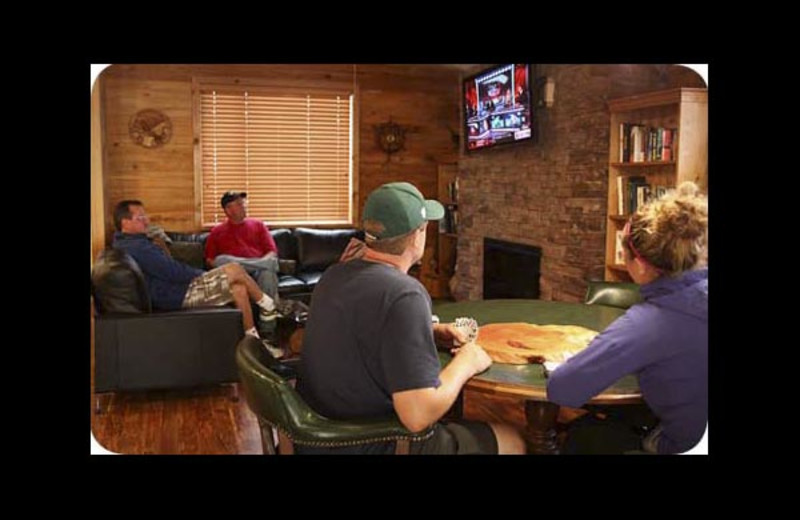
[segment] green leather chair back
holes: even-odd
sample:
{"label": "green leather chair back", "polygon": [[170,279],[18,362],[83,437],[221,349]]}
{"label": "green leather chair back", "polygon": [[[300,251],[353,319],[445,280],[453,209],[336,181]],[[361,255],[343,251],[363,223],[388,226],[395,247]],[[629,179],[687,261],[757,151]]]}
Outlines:
{"label": "green leather chair back", "polygon": [[[433,432],[432,428],[415,434],[406,429],[396,417],[348,421],[332,420],[319,415],[307,405],[289,381],[276,373],[280,366],[280,362],[271,357],[258,339],[246,335],[237,345],[236,360],[247,404],[261,422],[277,428],[294,443],[308,445],[334,447],[397,440],[417,441],[427,439]],[[264,437],[265,433],[262,426],[262,442],[272,442]]]}
{"label": "green leather chair back", "polygon": [[638,284],[625,282],[589,281],[585,298],[585,304],[597,304],[626,309],[641,301],[641,297]]}

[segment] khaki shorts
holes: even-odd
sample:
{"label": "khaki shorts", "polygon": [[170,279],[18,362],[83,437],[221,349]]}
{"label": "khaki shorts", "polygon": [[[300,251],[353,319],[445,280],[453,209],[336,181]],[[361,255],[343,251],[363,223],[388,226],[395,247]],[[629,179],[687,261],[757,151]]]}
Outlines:
{"label": "khaki shorts", "polygon": [[225,305],[233,301],[233,297],[228,278],[222,267],[209,271],[195,278],[191,281],[184,298],[182,305],[185,308],[209,306],[218,306]]}

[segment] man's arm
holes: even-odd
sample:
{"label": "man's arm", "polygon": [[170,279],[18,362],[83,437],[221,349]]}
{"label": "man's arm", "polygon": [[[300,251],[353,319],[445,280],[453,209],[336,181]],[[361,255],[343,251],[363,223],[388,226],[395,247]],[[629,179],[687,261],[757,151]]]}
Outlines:
{"label": "man's arm", "polygon": [[133,256],[137,263],[144,272],[150,276],[172,282],[188,282],[197,276],[202,275],[202,271],[191,267],[176,260],[168,256],[164,253],[155,245],[151,243],[147,246],[127,251]]}
{"label": "man's arm", "polygon": [[212,230],[207,238],[205,245],[204,256],[206,264],[210,270],[214,268],[214,260],[218,254],[217,247],[217,243],[216,234],[213,228]]}
{"label": "man's arm", "polygon": [[492,362],[487,353],[477,343],[469,343],[461,347],[453,359],[440,374],[441,383],[439,387],[416,389],[397,392],[392,394],[394,408],[399,418],[406,428],[414,432],[423,430],[441,418],[453,404],[466,381],[474,375],[488,368]]}

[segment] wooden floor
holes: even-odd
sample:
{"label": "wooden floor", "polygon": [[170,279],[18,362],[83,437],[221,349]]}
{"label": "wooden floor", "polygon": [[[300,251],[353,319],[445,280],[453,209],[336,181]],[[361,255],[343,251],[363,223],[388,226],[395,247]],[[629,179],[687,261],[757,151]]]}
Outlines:
{"label": "wooden floor", "polygon": [[[261,454],[260,434],[256,418],[248,408],[236,384],[185,390],[134,392],[103,394],[102,414],[95,414],[95,394],[91,394],[91,427],[95,439],[108,451],[125,454]],[[524,407],[522,401],[466,391],[464,395],[463,416],[469,419],[509,423],[524,428]],[[94,339],[92,334],[91,346],[92,350],[91,385],[92,393],[94,388]]]}
{"label": "wooden floor", "polygon": [[234,402],[235,385],[223,385],[215,387],[175,391],[127,392],[111,394],[102,414],[92,413],[92,430],[96,440],[109,451],[126,454],[261,454],[259,430],[255,416],[250,412],[243,398]]}
{"label": "wooden floor", "polygon": [[[234,400],[237,385],[222,385],[215,387],[177,391],[126,392],[106,395],[102,414],[92,413],[92,430],[96,440],[106,449],[115,453],[132,454],[261,454],[260,434],[256,418],[247,407],[243,395],[238,401]],[[464,398],[464,418],[509,423],[524,428],[524,409],[521,403],[510,398],[488,398],[483,394],[467,392]]]}

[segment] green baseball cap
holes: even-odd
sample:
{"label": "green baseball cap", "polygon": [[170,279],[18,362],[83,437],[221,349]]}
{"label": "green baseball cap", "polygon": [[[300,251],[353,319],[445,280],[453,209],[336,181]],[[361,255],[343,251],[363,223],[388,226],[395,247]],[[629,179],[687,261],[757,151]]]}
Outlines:
{"label": "green baseball cap", "polygon": [[426,200],[418,189],[410,183],[404,182],[393,182],[381,186],[375,190],[368,196],[363,213],[364,228],[366,233],[379,239],[392,238],[405,234],[419,227],[424,221],[441,219],[444,215],[444,207],[437,200]]}

